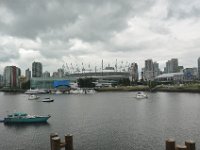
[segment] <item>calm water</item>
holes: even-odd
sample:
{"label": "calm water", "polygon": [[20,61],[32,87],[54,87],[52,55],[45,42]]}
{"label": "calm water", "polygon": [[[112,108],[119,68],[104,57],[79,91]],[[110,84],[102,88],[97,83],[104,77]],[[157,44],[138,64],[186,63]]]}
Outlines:
{"label": "calm water", "polygon": [[[191,139],[196,141],[197,149],[200,149],[200,94],[180,93],[148,93],[149,97],[148,99],[139,100],[135,99],[135,93],[133,92],[117,93],[98,93],[91,95],[52,95],[56,100],[52,103],[44,103],[33,100],[27,100],[27,95],[23,94],[14,94],[0,93],[0,116],[4,116],[7,112],[20,111],[26,112],[32,114],[50,114],[52,115],[47,124],[25,125],[5,125],[0,122],[0,150],[14,150],[18,149],[31,150],[40,150],[50,149],[49,138],[50,133],[57,132],[63,140],[65,134],[70,133],[74,135],[74,146],[75,150],[147,150],[165,150],[165,140],[170,137],[176,138],[177,143],[181,144],[186,140]],[[41,95],[41,97],[45,97],[45,95]]]}

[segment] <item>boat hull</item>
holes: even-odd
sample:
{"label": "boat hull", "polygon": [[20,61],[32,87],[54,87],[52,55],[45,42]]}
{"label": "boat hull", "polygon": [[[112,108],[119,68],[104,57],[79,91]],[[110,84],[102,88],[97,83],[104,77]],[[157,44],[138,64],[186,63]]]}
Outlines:
{"label": "boat hull", "polygon": [[47,120],[51,117],[49,116],[45,116],[43,117],[29,118],[4,118],[4,123],[40,123],[47,122]]}

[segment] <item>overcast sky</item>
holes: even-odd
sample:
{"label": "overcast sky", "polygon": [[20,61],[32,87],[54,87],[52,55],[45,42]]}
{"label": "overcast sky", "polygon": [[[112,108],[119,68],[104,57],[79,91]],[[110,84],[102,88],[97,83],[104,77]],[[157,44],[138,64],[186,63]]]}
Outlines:
{"label": "overcast sky", "polygon": [[172,58],[179,58],[179,65],[184,65],[184,67],[197,67],[197,60],[200,55],[200,0],[16,0],[0,0],[0,74],[6,65],[15,65],[21,68],[23,73],[25,69],[30,68],[33,61],[39,61],[43,63],[43,71],[47,70],[51,72],[56,70],[66,63],[81,66],[82,62],[86,66],[101,66],[102,58],[105,66],[109,64],[113,66],[117,58],[118,64],[125,63],[137,62],[140,68],[144,66],[144,60],[151,58],[160,64],[162,70],[166,61]]}

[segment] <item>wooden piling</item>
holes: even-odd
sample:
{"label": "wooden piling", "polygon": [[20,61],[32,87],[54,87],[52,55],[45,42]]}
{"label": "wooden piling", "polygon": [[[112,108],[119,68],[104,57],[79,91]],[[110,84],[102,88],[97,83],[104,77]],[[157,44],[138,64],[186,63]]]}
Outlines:
{"label": "wooden piling", "polygon": [[56,133],[51,133],[50,136],[50,142],[51,150],[53,150],[52,147],[52,138],[57,137],[58,137],[58,134]]}
{"label": "wooden piling", "polygon": [[61,148],[60,149],[60,144],[61,140],[60,137],[55,137],[53,138],[52,139],[52,150],[60,150]]}
{"label": "wooden piling", "polygon": [[185,140],[185,144],[187,148],[187,150],[196,150],[195,143],[194,141],[190,140],[186,141]]}
{"label": "wooden piling", "polygon": [[187,147],[184,145],[177,145],[176,148],[176,150],[187,150]]}
{"label": "wooden piling", "polygon": [[173,139],[167,139],[166,142],[166,150],[175,150],[175,140]]}
{"label": "wooden piling", "polygon": [[65,144],[65,150],[73,150],[73,135],[65,135],[65,142],[66,146]]}

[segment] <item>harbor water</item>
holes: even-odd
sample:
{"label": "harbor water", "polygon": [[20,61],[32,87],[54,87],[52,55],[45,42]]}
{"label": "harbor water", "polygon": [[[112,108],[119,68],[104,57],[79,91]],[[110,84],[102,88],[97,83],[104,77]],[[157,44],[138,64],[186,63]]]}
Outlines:
{"label": "harbor water", "polygon": [[200,94],[190,93],[167,93],[163,92],[147,93],[149,99],[135,99],[136,92],[115,92],[88,94],[63,94],[41,95],[40,99],[49,96],[55,99],[55,101],[51,103],[46,103],[35,100],[28,100],[28,95],[24,94],[8,93],[0,92],[0,118],[2,118],[9,113],[16,112],[25,112],[29,114],[46,115],[50,114],[52,116],[47,123],[35,124],[8,124],[0,123],[0,150],[46,150],[50,149],[49,138],[50,133],[57,132],[63,141],[64,139],[64,134],[73,134],[74,140],[74,149],[77,150],[157,150],[165,150],[165,140],[168,138],[174,138],[178,144],[183,144],[185,140],[191,139],[195,141],[197,149],[200,149]]}

